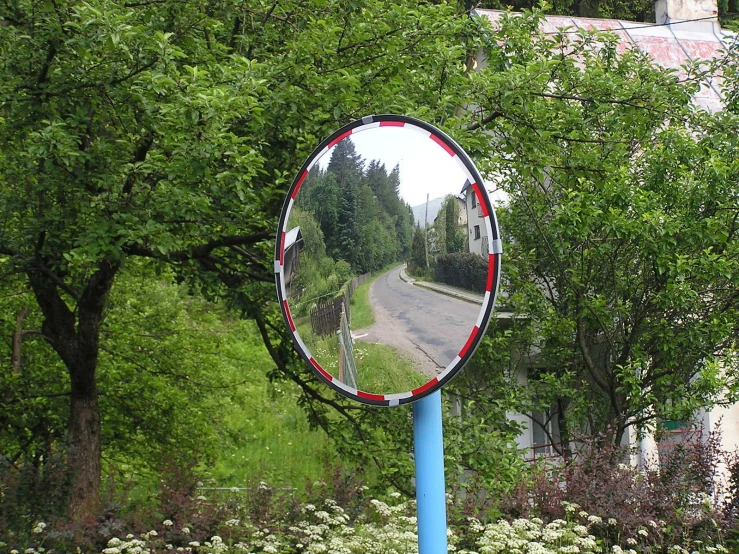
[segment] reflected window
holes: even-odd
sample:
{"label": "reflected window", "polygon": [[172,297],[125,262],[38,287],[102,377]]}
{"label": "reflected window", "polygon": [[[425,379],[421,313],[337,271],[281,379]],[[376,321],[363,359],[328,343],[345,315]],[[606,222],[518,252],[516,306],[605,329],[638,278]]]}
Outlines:
{"label": "reflected window", "polygon": [[474,238],[475,240],[480,239],[481,236],[480,231],[480,227],[479,225],[475,225],[474,228]]}
{"label": "reflected window", "polygon": [[473,208],[477,207],[477,203],[476,196],[473,192],[470,196],[471,198],[471,207]]}

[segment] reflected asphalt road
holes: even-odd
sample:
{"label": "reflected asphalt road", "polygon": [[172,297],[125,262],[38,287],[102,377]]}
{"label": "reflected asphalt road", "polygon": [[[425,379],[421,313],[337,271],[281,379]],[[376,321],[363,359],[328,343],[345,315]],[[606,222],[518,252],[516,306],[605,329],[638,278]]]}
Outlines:
{"label": "reflected asphalt road", "polygon": [[406,352],[417,362],[419,370],[430,376],[434,376],[451,362],[465,344],[474,326],[480,311],[480,306],[412,285],[400,279],[401,266],[382,275],[371,285],[369,299],[375,315],[375,325],[366,329],[353,331],[358,341],[386,344]]}

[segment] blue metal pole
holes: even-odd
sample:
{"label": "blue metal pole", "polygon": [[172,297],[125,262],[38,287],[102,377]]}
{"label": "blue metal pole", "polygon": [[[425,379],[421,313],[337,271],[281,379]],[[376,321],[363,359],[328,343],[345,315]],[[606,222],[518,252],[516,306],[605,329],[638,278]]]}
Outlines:
{"label": "blue metal pole", "polygon": [[447,529],[442,426],[441,392],[437,391],[413,403],[414,434],[414,453],[416,485],[419,554],[447,554]]}

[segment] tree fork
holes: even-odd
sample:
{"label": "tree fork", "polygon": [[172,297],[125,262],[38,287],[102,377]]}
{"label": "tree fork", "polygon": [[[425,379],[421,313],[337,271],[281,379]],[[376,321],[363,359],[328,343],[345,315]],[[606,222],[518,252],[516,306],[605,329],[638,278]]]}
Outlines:
{"label": "tree fork", "polygon": [[71,480],[71,488],[68,504],[69,517],[76,521],[83,521],[93,517],[99,498],[101,459],[101,421],[96,383],[96,371],[99,349],[99,336],[105,302],[121,263],[106,261],[102,262],[89,279],[78,300],[76,312],[72,312],[61,297],[58,282],[39,268],[32,268],[27,275],[44,317],[42,332],[67,368],[71,385],[68,443],[68,464]]}

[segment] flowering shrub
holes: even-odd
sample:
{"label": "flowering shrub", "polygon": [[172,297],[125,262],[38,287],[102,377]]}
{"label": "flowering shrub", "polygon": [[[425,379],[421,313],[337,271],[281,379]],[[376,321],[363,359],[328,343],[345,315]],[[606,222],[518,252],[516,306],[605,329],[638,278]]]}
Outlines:
{"label": "flowering shrub", "polygon": [[[701,439],[702,431],[698,429],[686,444],[675,446],[665,455],[640,469],[623,462],[628,460],[629,451],[611,444],[585,441],[569,463],[551,462],[521,481],[519,488],[496,507],[499,513],[509,518],[538,516],[547,521],[568,517],[585,522],[589,514],[598,514],[604,521],[588,522],[594,535],[602,540],[604,547],[630,547],[638,544],[648,552],[668,552],[668,547],[676,545],[711,545],[717,536],[728,536],[736,525],[737,515],[731,508],[739,491],[736,486],[722,489],[718,478],[720,466],[731,468],[737,465],[730,454],[721,450],[718,433],[713,433],[705,440]],[[579,509],[571,514],[567,509],[575,504]]]}
{"label": "flowering shrub", "polygon": [[[157,554],[161,553],[202,554],[242,554],[246,553],[293,554],[417,554],[417,524],[414,501],[403,500],[400,494],[394,492],[386,502],[376,499],[369,500],[366,510],[353,519],[334,500],[325,500],[321,505],[303,504],[299,507],[300,516],[295,523],[284,517],[277,517],[270,522],[257,524],[234,516],[213,526],[213,535],[197,541],[186,523],[167,519],[148,532],[109,537],[105,547],[94,551],[79,549],[79,553],[96,552],[103,554]],[[665,530],[657,524],[649,529],[640,529],[621,544],[605,544],[597,532],[604,526],[616,527],[616,520],[609,521],[583,511],[577,504],[564,503],[565,519],[556,519],[548,523],[538,518],[520,518],[510,521],[503,519],[485,524],[473,517],[448,528],[449,551],[459,554],[634,554],[661,552],[672,554],[703,554],[729,552],[721,543],[712,541],[665,545],[660,550],[651,547],[653,537],[665,537]],[[27,547],[10,550],[10,554],[53,554],[59,551],[48,541],[52,536],[46,523],[37,522],[33,530],[35,541]],[[6,545],[0,544],[1,552]]]}

